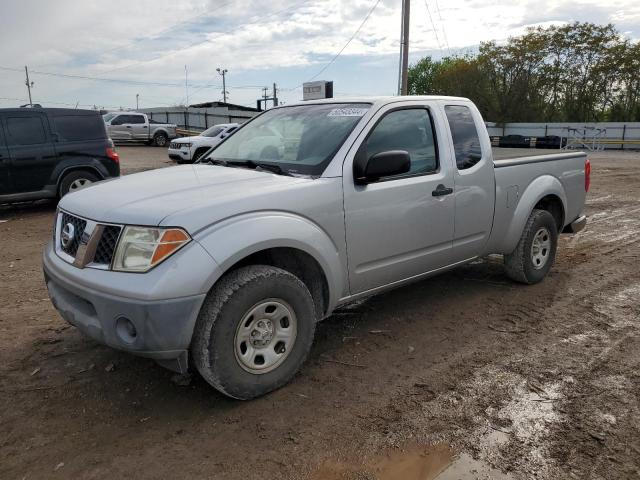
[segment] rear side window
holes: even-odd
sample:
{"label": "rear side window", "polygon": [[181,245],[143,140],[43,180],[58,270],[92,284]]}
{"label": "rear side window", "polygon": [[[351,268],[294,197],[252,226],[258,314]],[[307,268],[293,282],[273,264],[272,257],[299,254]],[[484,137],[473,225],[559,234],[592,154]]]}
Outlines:
{"label": "rear side window", "polygon": [[41,116],[17,116],[15,117],[8,117],[6,123],[7,127],[8,141],[8,145],[32,145],[45,143],[47,140],[44,125]]}
{"label": "rear side window", "polygon": [[145,122],[144,117],[140,115],[129,115],[126,123],[135,124],[144,124]]}
{"label": "rear side window", "polygon": [[429,111],[422,108],[409,109],[392,111],[383,117],[370,134],[366,141],[366,153],[369,158],[378,153],[393,150],[403,150],[409,152],[411,163],[411,167],[409,172],[400,176],[425,174],[436,171],[438,167],[438,162],[436,153],[435,136]]}
{"label": "rear side window", "polygon": [[106,137],[104,122],[98,115],[65,115],[63,116],[57,116],[53,118],[53,122],[60,141],[74,141],[102,139]]}
{"label": "rear side window", "polygon": [[482,155],[479,136],[470,109],[465,106],[450,106],[445,106],[445,111],[451,132],[453,141],[457,167],[460,170],[470,168],[480,161]]}

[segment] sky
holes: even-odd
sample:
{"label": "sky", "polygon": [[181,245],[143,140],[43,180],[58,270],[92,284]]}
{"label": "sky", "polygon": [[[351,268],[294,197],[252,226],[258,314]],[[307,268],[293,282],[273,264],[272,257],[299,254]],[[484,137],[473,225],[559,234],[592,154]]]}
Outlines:
{"label": "sky", "polygon": [[[81,0],[0,0],[0,107],[16,106],[28,102],[24,65],[29,67],[33,101],[44,106],[78,106],[82,108],[135,108],[138,94],[140,108],[174,106],[189,103],[222,100],[222,79],[215,68],[228,69],[226,79],[229,102],[253,107],[263,88],[277,84],[280,101],[288,104],[302,99],[301,83],[312,80],[333,80],[335,96],[394,95],[397,90],[401,0],[234,0]],[[482,41],[501,41],[524,32],[528,26],[560,24],[575,21],[613,24],[630,39],[640,39],[640,3],[635,0],[512,0],[508,2],[486,0],[411,0],[410,59],[411,63],[426,55],[437,57],[474,51]]]}

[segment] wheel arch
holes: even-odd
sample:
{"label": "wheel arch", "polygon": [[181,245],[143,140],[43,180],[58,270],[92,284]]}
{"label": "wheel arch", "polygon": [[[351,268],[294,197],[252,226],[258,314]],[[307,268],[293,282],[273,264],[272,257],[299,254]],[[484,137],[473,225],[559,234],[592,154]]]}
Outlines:
{"label": "wheel arch", "polygon": [[58,173],[56,183],[56,193],[60,196],[60,188],[63,181],[66,176],[71,173],[79,171],[86,171],[97,175],[100,180],[104,180],[106,177],[99,169],[94,166],[90,165],[79,165],[75,166],[70,166],[65,168]]}
{"label": "wheel arch", "polygon": [[218,269],[210,280],[207,291],[211,289],[219,279],[229,272],[246,265],[255,264],[268,265],[284,269],[297,276],[306,284],[314,299],[319,318],[323,318],[331,312],[346,289],[344,283],[346,273],[341,265],[339,251],[327,233],[310,220],[295,215],[281,212],[257,213],[226,221],[224,225],[218,225],[198,234],[194,237],[213,258],[218,265]]}
{"label": "wheel arch", "polygon": [[537,178],[527,186],[520,199],[513,214],[511,224],[507,231],[500,254],[501,253],[509,253],[514,250],[521,236],[527,221],[534,209],[540,209],[549,211],[556,221],[558,228],[558,232],[562,231],[566,218],[567,204],[566,195],[563,186],[557,178],[550,175],[544,175]]}

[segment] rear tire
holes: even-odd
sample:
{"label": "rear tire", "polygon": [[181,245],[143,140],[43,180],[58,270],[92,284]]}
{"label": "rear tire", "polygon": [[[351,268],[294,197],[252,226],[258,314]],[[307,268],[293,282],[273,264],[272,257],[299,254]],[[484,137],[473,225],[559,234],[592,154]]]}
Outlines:
{"label": "rear tire", "polygon": [[211,385],[222,393],[235,399],[246,400],[261,396],[282,386],[289,382],[305,361],[312,346],[316,321],[314,302],[305,284],[297,277],[285,270],[271,266],[251,265],[230,272],[219,281],[209,293],[200,312],[195,329],[191,349],[193,361],[201,376]]}
{"label": "rear tire", "polygon": [[558,227],[552,215],[548,211],[535,209],[528,218],[520,239],[514,251],[504,257],[506,273],[509,278],[520,283],[531,284],[537,283],[544,279],[552,267],[557,249]]}
{"label": "rear tire", "polygon": [[168,141],[168,135],[162,132],[159,132],[154,135],[153,140],[153,144],[158,147],[162,147],[166,146]]}
{"label": "rear tire", "polygon": [[67,174],[61,179],[59,190],[59,197],[61,198],[68,193],[84,188],[89,185],[100,180],[95,174],[85,171],[79,170],[81,171],[74,171]]}

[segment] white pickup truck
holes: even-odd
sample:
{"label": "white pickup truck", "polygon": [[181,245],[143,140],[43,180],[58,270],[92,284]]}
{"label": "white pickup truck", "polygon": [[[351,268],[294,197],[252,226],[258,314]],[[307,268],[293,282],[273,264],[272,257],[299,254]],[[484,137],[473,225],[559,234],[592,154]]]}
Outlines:
{"label": "white pickup truck", "polygon": [[150,120],[146,114],[135,112],[111,112],[103,115],[108,135],[115,143],[130,142],[142,142],[153,145],[163,147],[167,145],[169,140],[177,137],[176,130],[177,126],[175,124],[161,123]]}
{"label": "white pickup truck", "polygon": [[248,400],[286,384],[299,369],[310,351],[317,322],[331,314],[337,306],[433,275],[489,254],[504,254],[506,275],[525,285],[541,281],[553,266],[559,233],[580,231],[586,224],[583,208],[590,181],[590,165],[584,153],[574,152],[493,161],[490,140],[478,109],[468,99],[426,96],[314,101],[274,108],[250,120],[196,163],[140,173],[93,185],[64,197],[59,204],[53,239],[44,251],[44,272],[51,300],[66,320],[102,344],[152,358],[175,371],[187,372],[189,359],[207,382],[230,397]]}

